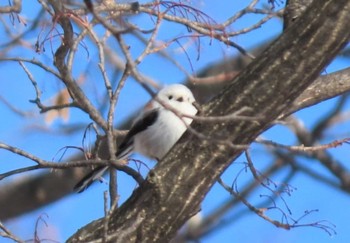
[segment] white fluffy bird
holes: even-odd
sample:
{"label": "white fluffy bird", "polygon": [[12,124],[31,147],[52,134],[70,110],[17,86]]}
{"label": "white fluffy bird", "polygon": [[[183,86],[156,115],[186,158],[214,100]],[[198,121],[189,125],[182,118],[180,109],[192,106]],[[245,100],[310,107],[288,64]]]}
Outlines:
{"label": "white fluffy bird", "polygon": [[[118,160],[127,158],[131,153],[136,152],[153,159],[160,160],[166,155],[183,134],[191,123],[192,119],[188,117],[180,116],[174,113],[171,109],[176,111],[183,115],[194,116],[198,111],[194,96],[190,90],[185,86],[181,84],[174,84],[165,87],[158,92],[155,99],[151,100],[144,108],[140,114],[135,120],[124,140],[120,145],[116,154]],[[80,181],[73,189],[77,192],[82,192],[94,181],[100,179],[104,173],[108,170],[109,166],[100,166],[93,170]]]}

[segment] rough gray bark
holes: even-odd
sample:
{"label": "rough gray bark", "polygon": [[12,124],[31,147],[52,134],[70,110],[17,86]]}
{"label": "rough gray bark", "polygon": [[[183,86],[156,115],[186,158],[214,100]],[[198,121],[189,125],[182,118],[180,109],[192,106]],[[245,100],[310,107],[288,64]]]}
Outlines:
{"label": "rough gray bark", "polygon": [[312,2],[314,0],[287,0],[286,5],[286,7],[284,17],[284,29],[288,28],[292,23],[296,21],[302,14]]}
{"label": "rough gray bark", "polygon": [[291,106],[293,102],[312,82],[348,41],[349,37],[348,24],[350,20],[350,2],[346,0],[314,1],[299,19],[293,25],[286,29],[285,33],[252,63],[217,96],[204,107],[204,116],[217,116],[230,114],[244,107],[249,107],[253,110],[246,115],[261,115],[265,118],[259,124],[250,122],[226,122],[213,125],[207,123],[195,124],[194,128],[210,140],[202,139],[187,133],[162,162],[153,170],[149,174],[147,179],[121,207],[112,212],[106,225],[105,219],[100,219],[91,223],[84,227],[71,237],[67,242],[85,242],[94,240],[98,242],[166,242],[173,238],[179,228],[194,214],[199,210],[200,203],[205,195],[221,174],[243,150],[232,147],[232,144],[249,144],[277,118]]}

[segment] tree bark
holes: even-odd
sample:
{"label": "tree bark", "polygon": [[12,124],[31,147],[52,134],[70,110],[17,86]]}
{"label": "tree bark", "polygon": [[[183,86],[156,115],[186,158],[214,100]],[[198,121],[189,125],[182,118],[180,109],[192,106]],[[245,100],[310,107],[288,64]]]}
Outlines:
{"label": "tree bark", "polygon": [[284,16],[284,29],[288,28],[292,23],[296,21],[302,14],[312,2],[314,0],[287,0],[286,2],[286,6]]}
{"label": "tree bark", "polygon": [[249,107],[252,111],[244,115],[259,115],[265,118],[258,123],[244,121],[240,122],[234,121],[211,123],[197,123],[192,127],[208,139],[200,138],[188,132],[170,152],[166,158],[158,164],[156,168],[150,172],[146,180],[121,207],[113,211],[109,217],[100,219],[91,223],[84,227],[71,237],[68,242],[106,241],[111,242],[167,242],[173,238],[179,228],[193,215],[199,210],[200,204],[206,194],[221,174],[242,152],[242,148],[233,147],[237,144],[249,144],[277,118],[291,106],[293,102],[312,82],[348,41],[350,33],[348,29],[350,5],[349,0],[326,1],[314,1],[296,22],[286,29],[285,33],[266,50],[237,77],[218,95],[204,106],[204,116],[216,116],[227,115],[239,110],[243,107]]}

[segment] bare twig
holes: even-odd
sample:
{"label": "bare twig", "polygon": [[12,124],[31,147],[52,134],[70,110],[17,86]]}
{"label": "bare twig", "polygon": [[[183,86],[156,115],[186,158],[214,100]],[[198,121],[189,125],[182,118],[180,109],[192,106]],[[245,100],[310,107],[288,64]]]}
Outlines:
{"label": "bare twig", "polygon": [[313,152],[321,150],[324,150],[337,147],[343,145],[344,143],[348,144],[350,140],[350,138],[340,139],[341,140],[336,140],[330,143],[322,145],[308,146],[301,145],[295,146],[291,146],[285,145],[272,141],[265,140],[260,138],[257,138],[256,141],[258,143],[284,149],[294,152]]}
{"label": "bare twig", "polygon": [[[303,215],[298,219],[294,219],[286,214],[279,208],[276,206],[272,200],[274,206],[266,208],[257,208],[248,202],[245,198],[240,195],[240,193],[234,190],[223,182],[220,178],[218,182],[222,187],[232,195],[238,198],[243,204],[247,206],[249,210],[253,211],[255,213],[260,217],[276,226],[276,227],[281,228],[288,230],[292,228],[301,227],[305,227],[305,226],[318,228],[323,230],[330,235],[336,235],[335,226],[329,222],[324,220],[303,224],[299,222],[303,219],[312,212],[316,212],[314,210],[310,211],[306,211],[304,215]],[[276,209],[281,212],[282,216],[282,221],[278,221],[271,218],[267,216],[265,212],[272,209]],[[290,220],[294,223],[289,223]],[[283,223],[284,220],[287,223]]]}
{"label": "bare twig", "polygon": [[23,243],[26,242],[20,239],[16,236],[10,231],[0,222],[0,236],[6,238],[8,238],[16,242],[21,243]]}
{"label": "bare twig", "polygon": [[140,184],[143,180],[142,176],[136,171],[130,167],[126,166],[124,162],[115,161],[107,160],[82,160],[60,163],[52,162],[44,160],[25,151],[15,147],[8,145],[4,143],[0,143],[0,149],[4,149],[8,151],[31,160],[38,165],[30,166],[14,170],[1,174],[0,175],[0,180],[13,175],[33,170],[40,169],[63,169],[77,167],[81,167],[95,165],[105,165],[107,166],[112,164],[114,168],[127,174],[131,176]]}

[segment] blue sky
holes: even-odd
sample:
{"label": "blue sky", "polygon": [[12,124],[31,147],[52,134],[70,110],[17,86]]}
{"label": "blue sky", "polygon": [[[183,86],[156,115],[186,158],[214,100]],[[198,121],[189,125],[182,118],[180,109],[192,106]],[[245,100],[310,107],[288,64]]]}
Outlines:
{"label": "blue sky", "polygon": [[[327,220],[336,225],[337,236],[330,236],[317,228],[303,227],[288,231],[279,229],[250,212],[248,212],[237,221],[203,239],[203,243],[219,242],[344,242],[350,238],[347,221],[350,215],[346,209],[349,203],[349,196],[312,180],[304,175],[300,174],[289,183],[296,189],[291,196],[284,196],[296,219],[306,210],[320,210],[305,219],[305,223],[321,220]],[[2,86],[2,96],[21,110],[30,112],[30,117],[24,118],[11,112],[7,106],[0,102],[0,107],[3,117],[0,127],[0,141],[16,146],[48,160],[55,158],[59,149],[67,145],[80,146],[83,135],[83,129],[69,135],[56,133],[60,128],[74,124],[90,124],[89,118],[80,111],[71,109],[68,123],[58,119],[51,124],[45,123],[44,118],[29,100],[35,98],[35,93],[25,73],[18,67],[18,63],[1,63],[0,74]],[[6,222],[6,226],[23,239],[33,239],[36,220],[42,215],[48,225],[40,224],[39,235],[61,242],[65,240],[78,229],[93,220],[103,216],[103,192],[109,188],[106,184],[97,183],[82,194],[72,194],[61,200],[15,219]],[[198,61],[196,47],[187,49],[190,60],[183,53],[179,52],[179,46],[173,45],[169,48],[171,55],[191,73],[191,66],[196,71],[223,58],[238,54],[233,48],[209,39],[201,40],[200,58]],[[89,80],[84,84],[84,88],[96,104],[104,93],[97,90],[102,87],[102,80],[97,65],[98,61],[96,51],[90,48],[88,53],[81,47],[78,53],[74,67],[76,78],[86,69],[86,64],[89,63]],[[135,81],[129,80],[121,94],[120,101],[116,108],[116,124],[121,122],[140,108],[150,97]],[[179,83],[187,77],[171,64],[156,56],[149,56],[139,67],[143,73],[162,83]],[[209,1],[194,1],[200,9],[219,23],[244,6],[245,1],[222,0],[217,2]],[[250,48],[278,34],[281,30],[281,21],[273,20],[253,33],[232,38],[237,43],[246,48]],[[48,100],[63,86],[50,75],[28,65],[43,91],[43,100]],[[297,116],[304,121],[306,127],[310,127],[329,111],[337,99],[332,99],[317,106],[298,112]],[[205,216],[229,198],[229,194],[216,184],[203,202],[202,211]],[[0,173],[13,169],[31,165],[30,161],[0,150]],[[262,134],[265,138],[286,144],[291,144],[296,140],[285,127],[277,126]],[[47,63],[53,63],[49,42],[45,45],[46,52],[38,55],[30,47],[11,52],[11,56],[24,55],[28,58],[35,58]],[[120,173],[119,184],[119,193],[123,202],[136,186],[134,181]],[[170,24],[170,27],[162,27],[159,39],[168,40],[172,37],[187,33],[185,28]],[[252,157],[258,168],[264,168],[271,159],[262,153],[262,147],[254,146],[252,150]],[[222,177],[230,185],[241,167],[239,162],[245,162],[245,157],[239,157],[235,165],[230,167]],[[34,18],[40,4],[24,1],[22,17]],[[345,145],[331,150],[335,157],[346,162],[349,148]],[[345,123],[332,129],[332,134],[340,134],[338,138],[349,137],[349,124]],[[328,73],[347,67],[348,61],[343,58],[333,62],[327,69]],[[254,15],[248,15],[232,27],[239,30],[257,20]],[[145,30],[150,23],[144,15],[142,18],[128,17]],[[140,52],[139,42],[132,38],[127,39],[134,55]],[[9,178],[0,183],[12,183],[22,177],[29,176],[40,171],[23,174]],[[231,221],[243,207],[239,206],[230,211],[225,220]],[[27,36],[27,42],[33,46],[38,33]],[[27,28],[17,23],[12,27],[19,33]],[[250,179],[243,173],[239,178],[240,186]],[[315,167],[327,174],[316,162],[305,160],[305,163],[312,163]],[[259,202],[258,192],[254,198],[249,198],[253,202]],[[3,27],[0,27],[0,35],[4,35]],[[58,45],[58,41],[53,39],[53,46]],[[1,237],[0,242],[11,242]],[[8,21],[8,16],[2,16],[4,21]],[[67,157],[77,151],[69,151]],[[149,165],[153,166],[154,162],[149,161]],[[87,41],[86,46],[92,45]]]}

